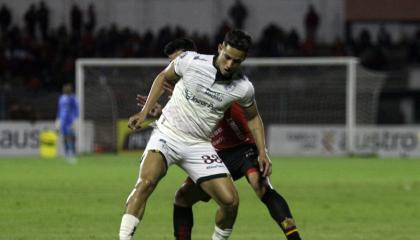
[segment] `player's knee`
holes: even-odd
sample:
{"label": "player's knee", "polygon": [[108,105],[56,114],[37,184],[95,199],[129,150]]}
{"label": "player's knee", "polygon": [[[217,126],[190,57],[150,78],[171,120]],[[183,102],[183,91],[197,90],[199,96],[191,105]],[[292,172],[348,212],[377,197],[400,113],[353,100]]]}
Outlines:
{"label": "player's knee", "polygon": [[261,199],[267,191],[268,190],[267,186],[263,185],[265,184],[258,183],[256,184],[251,184],[251,185],[259,199]]}
{"label": "player's knee", "polygon": [[175,194],[175,199],[174,201],[176,205],[184,207],[190,207],[191,205],[186,196],[186,193],[184,189],[182,188],[181,188],[177,190]]}
{"label": "player's knee", "polygon": [[137,194],[150,193],[154,190],[157,184],[157,181],[152,180],[147,178],[142,178],[140,182],[136,185],[136,192]]}
{"label": "player's knee", "polygon": [[224,196],[224,197],[220,199],[220,207],[221,207],[229,211],[237,211],[237,210],[239,206],[239,196],[238,198],[237,194],[232,194],[230,195]]}
{"label": "player's knee", "polygon": [[266,181],[262,180],[259,175],[255,174],[255,175],[248,176],[248,181],[250,185],[258,197],[261,199],[270,187],[268,186]]}

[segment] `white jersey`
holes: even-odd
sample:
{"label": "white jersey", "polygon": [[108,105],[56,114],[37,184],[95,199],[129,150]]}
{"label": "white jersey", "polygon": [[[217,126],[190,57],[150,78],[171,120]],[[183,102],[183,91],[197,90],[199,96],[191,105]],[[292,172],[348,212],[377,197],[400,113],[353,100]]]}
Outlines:
{"label": "white jersey", "polygon": [[232,102],[237,101],[242,107],[249,107],[253,104],[254,98],[254,87],[247,77],[240,73],[234,74],[231,79],[227,80],[223,79],[214,65],[215,55],[205,55],[194,52],[185,52],[178,57],[173,61],[175,72],[181,78],[175,86],[172,97],[163,110],[160,118],[157,123],[157,127],[164,133],[175,139],[183,141],[196,142],[210,141],[211,135],[214,129]]}

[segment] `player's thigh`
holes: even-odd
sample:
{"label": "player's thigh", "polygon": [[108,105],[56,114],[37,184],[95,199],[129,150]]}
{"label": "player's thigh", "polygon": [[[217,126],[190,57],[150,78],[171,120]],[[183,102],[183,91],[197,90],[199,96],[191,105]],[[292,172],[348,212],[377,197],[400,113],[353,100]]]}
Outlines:
{"label": "player's thigh", "polygon": [[155,129],[152,134],[147,145],[142,157],[142,161],[140,167],[139,181],[144,180],[158,181],[165,175],[168,167],[170,163],[173,158],[173,152],[168,145],[168,141],[166,136],[161,132],[159,130]]}
{"label": "player's thigh", "polygon": [[[146,201],[147,199],[152,193],[159,182],[166,173],[166,166],[162,159],[162,156],[156,152],[146,151],[143,156],[142,161],[140,166],[139,175],[133,190],[129,195],[127,199],[127,204],[133,201],[133,197],[134,196],[138,196],[134,198],[138,200],[135,201],[142,201],[140,200]],[[139,194],[143,197],[138,198]]]}
{"label": "player's thigh", "polygon": [[167,168],[164,157],[162,155],[159,151],[155,150],[148,150],[148,151],[144,153],[142,161],[140,167],[140,171],[139,176],[140,180],[146,180],[151,181],[155,184],[156,183],[166,174]]}
{"label": "player's thigh", "polygon": [[210,179],[206,181],[201,182],[200,187],[208,194],[220,205],[229,205],[227,206],[237,205],[239,202],[239,197],[236,189],[230,176],[225,176],[227,177],[223,177]]}

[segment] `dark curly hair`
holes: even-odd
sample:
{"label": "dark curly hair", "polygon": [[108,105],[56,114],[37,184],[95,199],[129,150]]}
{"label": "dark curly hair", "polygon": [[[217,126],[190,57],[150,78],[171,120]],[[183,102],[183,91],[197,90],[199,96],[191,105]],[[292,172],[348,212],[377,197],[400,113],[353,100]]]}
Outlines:
{"label": "dark curly hair", "polygon": [[251,36],[247,33],[243,31],[238,29],[233,29],[235,30],[232,30],[227,33],[226,34],[224,38],[224,44],[230,45],[232,47],[242,51],[247,52],[251,46],[252,42],[252,40]]}
{"label": "dark curly hair", "polygon": [[168,56],[180,50],[185,51],[195,51],[198,49],[197,48],[193,40],[186,38],[178,38],[166,44],[164,48],[164,53],[167,57]]}

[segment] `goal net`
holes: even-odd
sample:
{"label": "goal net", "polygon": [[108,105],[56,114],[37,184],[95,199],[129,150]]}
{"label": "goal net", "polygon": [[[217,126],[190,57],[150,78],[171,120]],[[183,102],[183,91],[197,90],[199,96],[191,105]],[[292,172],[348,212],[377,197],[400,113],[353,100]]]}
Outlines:
{"label": "goal net", "polygon": [[[340,143],[346,153],[354,153],[354,135],[358,127],[376,123],[379,91],[382,85],[383,77],[368,71],[358,66],[357,58],[334,58],[326,57],[322,58],[249,58],[243,64],[243,70],[254,84],[258,106],[266,128],[270,130],[272,126],[317,127],[321,126],[326,127],[336,126],[344,129],[344,140]],[[93,144],[98,148],[115,152],[118,148],[119,122],[120,118],[126,126],[127,118],[139,110],[136,101],[136,94],[147,95],[155,76],[168,64],[168,60],[164,59],[78,59],[76,70],[76,82],[77,94],[80,104],[80,114],[78,135],[82,136],[85,121],[92,121],[94,128]],[[88,144],[79,138],[78,145],[79,152],[83,152],[84,146]],[[139,139],[144,142],[148,139]]]}

